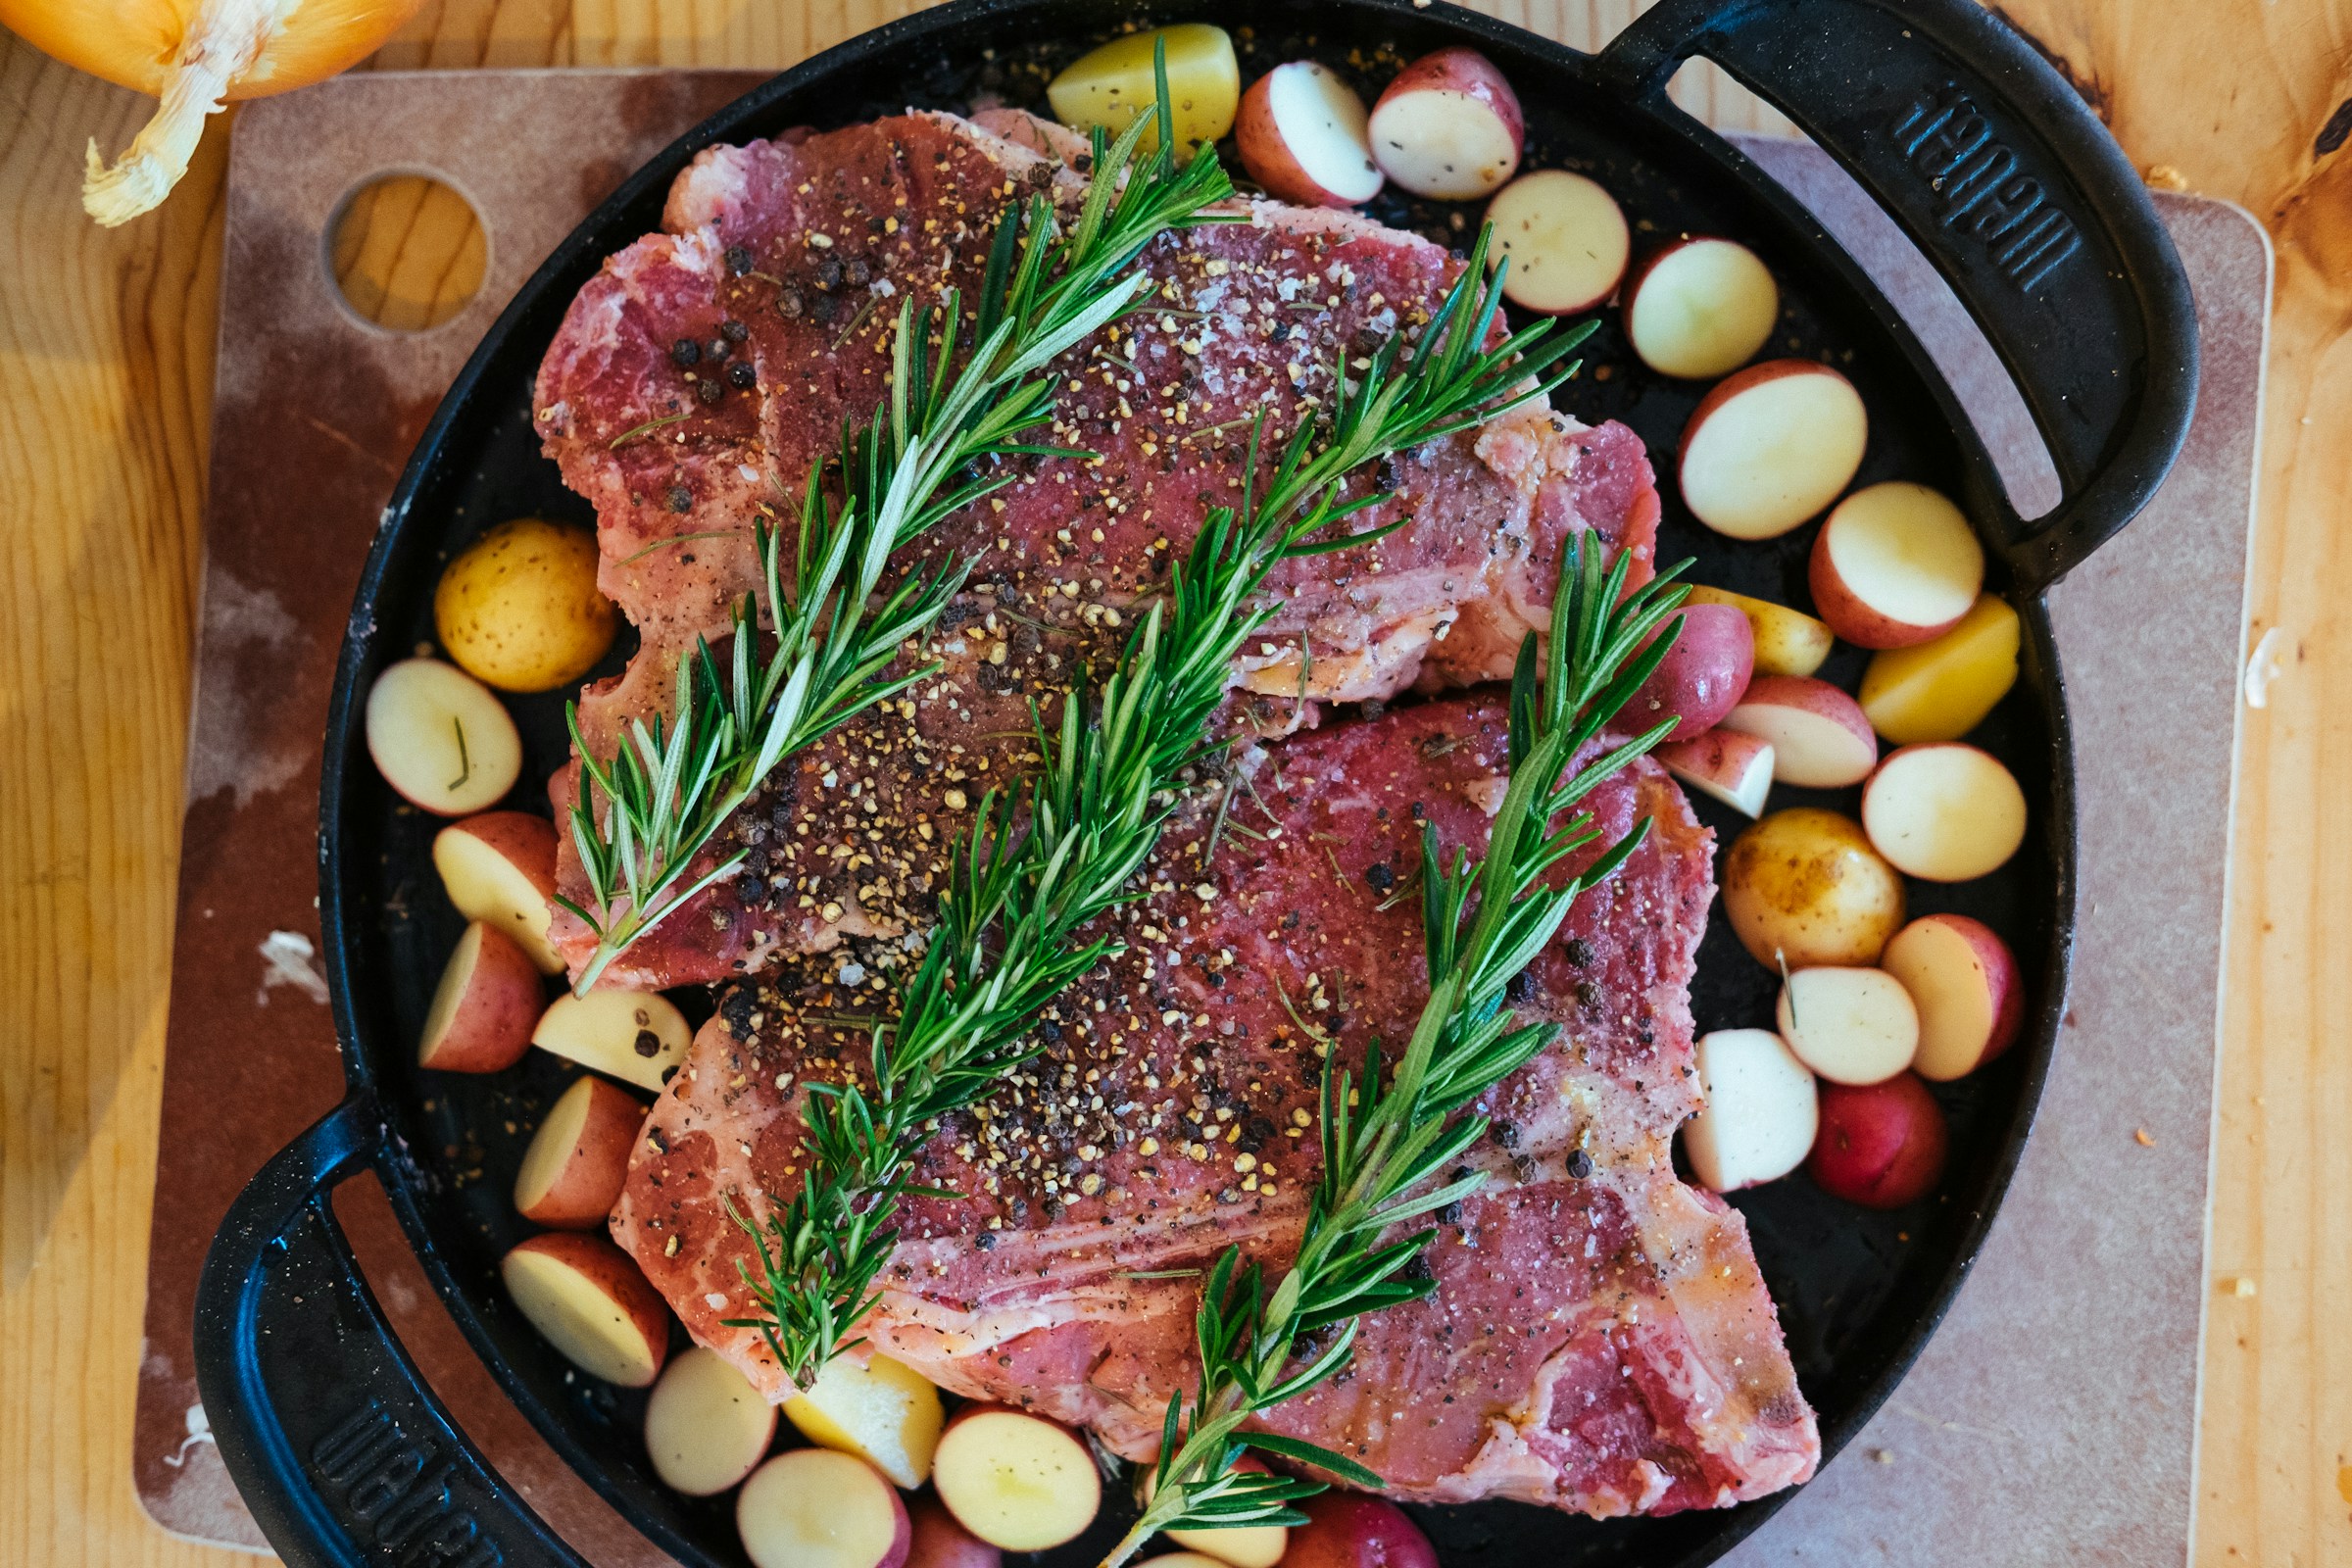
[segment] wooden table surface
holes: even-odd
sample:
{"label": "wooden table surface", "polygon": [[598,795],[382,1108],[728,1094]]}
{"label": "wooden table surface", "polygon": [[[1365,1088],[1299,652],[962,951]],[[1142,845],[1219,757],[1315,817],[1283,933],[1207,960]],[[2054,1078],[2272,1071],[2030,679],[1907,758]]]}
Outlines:
{"label": "wooden table surface", "polygon": [[[0,31],[0,1565],[230,1562],[233,1554],[168,1539],[142,1516],[128,1483],[128,1451],[156,1130],[216,317],[225,124],[215,122],[186,181],[162,213],[109,234],[82,221],[75,199],[84,142],[119,150],[146,116],[146,101],[64,69]],[[2270,228],[2279,265],[2261,490],[2250,581],[2250,644],[2271,631],[2280,673],[2244,725],[2224,1019],[2196,1564],[2293,1568],[2352,1563],[2352,0],[2017,0],[2008,13],[2063,63],[2151,178],[2243,204]],[[373,64],[383,67],[700,65],[776,68],[913,8],[903,0],[433,0]],[[437,285],[464,268],[462,239],[446,243],[389,200],[343,260]],[[1589,49],[1633,13],[1628,0],[1479,0],[1488,10]],[[1689,105],[1730,126],[1773,124],[1768,108],[1703,74],[1685,83]]]}

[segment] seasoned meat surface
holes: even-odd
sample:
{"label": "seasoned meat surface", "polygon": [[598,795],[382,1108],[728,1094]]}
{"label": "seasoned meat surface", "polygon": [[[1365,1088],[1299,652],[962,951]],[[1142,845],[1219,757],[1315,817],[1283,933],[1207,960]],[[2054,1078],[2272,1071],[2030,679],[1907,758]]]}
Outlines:
{"label": "seasoned meat surface", "polygon": [[[728,629],[730,609],[755,582],[754,522],[791,523],[812,467],[883,396],[898,306],[975,289],[998,215],[1038,192],[1072,201],[1083,181],[1056,157],[949,115],[909,115],[827,133],[705,151],[675,186],[663,228],[612,258],[573,305],[538,377],[537,416],[547,451],[599,514],[603,584],[641,631],[644,646],[626,674],[582,696],[589,744],[609,752],[624,722],[666,706],[680,651]],[[1259,482],[1279,442],[1329,399],[1335,370],[1398,334],[1416,338],[1461,265],[1440,247],[1353,217],[1237,202],[1225,221],[1163,237],[1143,258],[1154,307],[1100,334],[1064,359],[1055,423],[1038,439],[1093,456],[1020,460],[1004,492],[954,516],[905,553],[909,563],[973,560],[969,590],[918,660],[944,663],[905,714],[876,714],[801,763],[775,794],[812,808],[825,775],[864,777],[858,810],[906,842],[887,879],[917,895],[960,817],[942,802],[956,744],[1017,770],[1003,732],[1026,732],[1033,697],[1049,721],[1080,669],[1102,669],[1210,512],[1244,496],[1253,420],[1264,417]],[[1321,705],[1470,683],[1505,674],[1520,636],[1544,620],[1564,544],[1590,530],[1647,569],[1659,505],[1642,443],[1621,425],[1591,427],[1533,405],[1403,454],[1350,482],[1396,495],[1346,524],[1359,532],[1409,519],[1377,544],[1282,564],[1268,586],[1275,616],[1238,663],[1235,723],[1267,735],[1315,722]],[[741,879],[710,891],[629,956],[614,977],[647,986],[723,979],[852,937],[907,928],[900,894],[871,894],[883,866],[812,865],[805,853],[781,888]],[[559,911],[555,936],[577,965],[594,946],[576,919]],[[561,889],[576,901],[585,891],[566,839]],[[787,813],[786,840],[837,825]],[[745,822],[713,854],[744,844]]]}
{"label": "seasoned meat surface", "polygon": [[[964,1196],[910,1203],[871,1341],[956,1393],[1020,1403],[1094,1429],[1131,1457],[1152,1452],[1167,1396],[1197,1376],[1190,1332],[1198,1282],[1131,1276],[1204,1266],[1232,1243],[1278,1270],[1293,1251],[1319,1164],[1313,1110],[1326,1048],[1355,1058],[1372,1038],[1400,1043],[1427,996],[1415,882],[1424,822],[1447,845],[1479,850],[1504,779],[1505,714],[1493,699],[1454,697],[1332,725],[1241,755],[1230,778],[1200,781],[1152,867],[1152,896],[1106,923],[1129,946],[1044,1015],[1037,1058],[992,1101],[936,1128],[923,1148],[919,1180]],[[1616,877],[1585,896],[1518,991],[1519,1009],[1562,1025],[1555,1046],[1482,1101],[1494,1134],[1473,1156],[1491,1184],[1443,1219],[1429,1261],[1440,1289],[1426,1301],[1368,1319],[1351,1375],[1275,1413],[1274,1425],[1359,1456],[1404,1495],[1454,1500],[1502,1494],[1602,1515],[1714,1505],[1775,1490],[1809,1475],[1819,1447],[1738,1214],[1674,1178],[1669,1141],[1696,1102],[1687,989],[1712,888],[1710,840],[1663,772],[1644,762],[1596,793],[1592,808],[1612,839],[1646,818],[1650,836]],[[694,1331],[779,1397],[784,1384],[755,1334],[720,1326],[749,1304],[735,1265],[750,1254],[721,1201],[757,1216],[796,1189],[804,1085],[855,1072],[864,1050],[854,1021],[886,1006],[892,969],[910,956],[889,942],[858,942],[730,991],[650,1120],[612,1227]]]}

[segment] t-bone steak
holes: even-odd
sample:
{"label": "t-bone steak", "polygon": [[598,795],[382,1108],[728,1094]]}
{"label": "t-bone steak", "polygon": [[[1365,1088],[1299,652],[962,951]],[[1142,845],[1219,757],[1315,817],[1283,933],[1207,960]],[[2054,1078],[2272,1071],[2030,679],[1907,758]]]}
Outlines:
{"label": "t-bone steak", "polygon": [[[854,936],[906,928],[901,903],[927,892],[929,853],[964,825],[942,775],[1002,783],[1019,768],[1033,697],[1048,720],[1079,668],[1101,671],[1213,509],[1242,499],[1253,419],[1265,416],[1260,477],[1281,440],[1329,397],[1335,368],[1398,333],[1416,337],[1462,265],[1440,246],[1346,215],[1237,201],[1232,221],[1164,235],[1142,258],[1153,307],[1092,338],[1062,361],[1055,422],[1037,439],[1095,456],[1019,460],[1005,491],[955,516],[906,551],[908,561],[976,560],[968,590],[918,657],[944,665],[914,698],[914,736],[888,769],[864,764],[892,718],[876,716],[803,758],[760,809],[811,802],[852,758],[868,790],[851,808],[894,847],[858,865],[807,854],[780,878],[743,878],[711,890],[623,958],[614,978],[646,986],[724,979]],[[608,754],[622,722],[665,705],[680,650],[728,628],[730,608],[755,583],[754,521],[795,519],[811,464],[884,397],[892,324],[903,300],[935,303],[951,285],[971,298],[999,214],[1039,191],[1072,201],[1083,181],[1059,159],[953,116],[926,114],[702,153],[672,189],[663,228],[613,256],[574,301],[539,372],[536,415],[547,451],[598,514],[603,584],[644,638],[628,673],[583,694],[583,729]],[[1281,564],[1268,587],[1276,616],[1238,663],[1237,719],[1265,734],[1315,723],[1320,707],[1502,676],[1524,631],[1544,621],[1564,543],[1590,530],[1647,571],[1660,506],[1641,441],[1617,423],[1591,428],[1538,405],[1393,457],[1370,476],[1396,498],[1350,520],[1358,532],[1409,519],[1378,544]],[[555,935],[577,968],[594,948],[590,932],[560,910]],[[1043,147],[1062,145],[1026,116],[999,114],[993,122]],[[566,837],[561,890],[583,903],[585,888]],[[742,849],[740,830],[711,853]]]}
{"label": "t-bone steak", "polygon": [[[1448,847],[1481,848],[1502,784],[1506,720],[1498,701],[1453,697],[1339,723],[1242,755],[1230,785],[1207,779],[1188,796],[1152,868],[1152,895],[1108,923],[1129,948],[1056,1002],[1039,1024],[1040,1054],[989,1102],[937,1127],[922,1148],[917,1180],[966,1196],[911,1203],[869,1333],[873,1344],[956,1394],[1019,1404],[1095,1430],[1124,1455],[1150,1455],[1169,1393],[1192,1385],[1196,1280],[1134,1276],[1203,1267],[1231,1243],[1279,1271],[1293,1253],[1320,1161],[1313,1115],[1326,1042],[1352,1060],[1372,1037],[1400,1044],[1427,995],[1415,882],[1423,822]],[[1558,1022],[1558,1043],[1482,1101],[1494,1134],[1472,1158],[1489,1186],[1440,1218],[1433,1296],[1366,1320],[1351,1372],[1275,1413],[1271,1425],[1347,1452],[1386,1477],[1398,1496],[1443,1500],[1509,1496],[1606,1516],[1727,1504],[1802,1481],[1818,1461],[1818,1441],[1738,1213],[1674,1177],[1670,1138],[1697,1103],[1687,990],[1712,889],[1710,838],[1665,774],[1646,760],[1598,790],[1591,806],[1612,839],[1648,817],[1650,836],[1615,877],[1585,896],[1513,996],[1522,1015]],[[777,1398],[789,1391],[757,1333],[721,1326],[752,1307],[737,1269],[752,1254],[722,1204],[759,1217],[797,1188],[805,1084],[856,1072],[865,1047],[850,1021],[885,1009],[902,954],[858,942],[732,989],[653,1111],[612,1226],[689,1326]]]}

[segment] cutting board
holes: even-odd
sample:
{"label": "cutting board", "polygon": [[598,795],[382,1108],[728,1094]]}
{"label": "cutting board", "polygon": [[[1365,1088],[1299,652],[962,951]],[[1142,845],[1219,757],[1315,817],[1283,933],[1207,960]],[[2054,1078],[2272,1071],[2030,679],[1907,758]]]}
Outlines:
{"label": "cutting board", "polygon": [[[346,607],[392,484],[440,394],[491,320],[539,261],[631,168],[759,76],[698,72],[479,72],[357,74],[244,109],[232,139],[201,625],[133,1477],[145,1507],[167,1530],[265,1550],[211,1443],[193,1381],[190,1309],[205,1246],[246,1177],[341,1096],[339,1058],[316,967],[316,810],[319,736]],[[2197,294],[2205,350],[2197,421],[2180,465],[2145,514],[2051,596],[2080,765],[2082,904],[2072,1004],[2032,1143],[1975,1271],[1928,1350],[1867,1432],[1730,1560],[1736,1564],[2150,1565],[2184,1561],[2190,1525],[2220,959],[2243,600],[2270,274],[2267,239],[2246,214],[2215,202],[2159,197]],[[336,1201],[378,1298],[458,1420],[549,1521],[600,1565],[664,1561],[562,1463],[500,1394],[431,1292],[371,1177],[344,1187]],[[1865,196],[1807,143],[1745,143],[1877,276],[1944,368],[2029,514],[2054,482],[2016,394],[1945,287]],[[486,281],[473,301],[430,332],[372,327],[340,301],[323,237],[348,195],[380,174],[423,172],[466,196],[487,229]]]}

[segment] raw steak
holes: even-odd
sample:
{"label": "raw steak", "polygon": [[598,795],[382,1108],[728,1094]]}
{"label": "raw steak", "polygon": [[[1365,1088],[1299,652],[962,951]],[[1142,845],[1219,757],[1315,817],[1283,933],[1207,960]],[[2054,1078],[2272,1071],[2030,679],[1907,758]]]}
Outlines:
{"label": "raw steak", "polygon": [[[1070,201],[1082,182],[1060,160],[949,115],[910,115],[823,134],[705,151],[672,190],[664,228],[614,256],[575,301],[540,371],[537,415],[547,450],[599,514],[603,585],[638,625],[645,644],[626,675],[582,697],[589,743],[609,751],[619,723],[662,707],[680,649],[726,628],[728,609],[753,583],[752,520],[794,516],[812,463],[883,396],[890,321],[901,300],[973,288],[998,213],[1037,190]],[[1163,237],[1144,258],[1157,305],[1069,355],[1051,442],[1099,456],[1021,461],[1011,486],[908,549],[911,560],[978,558],[970,589],[924,656],[946,662],[915,706],[914,738],[898,748],[897,720],[878,716],[802,762],[760,808],[817,800],[821,778],[858,771],[868,783],[854,809],[951,839],[962,821],[940,783],[953,770],[1017,769],[1032,695],[1053,710],[1075,672],[1111,658],[1138,602],[1156,596],[1209,509],[1241,498],[1251,417],[1265,414],[1269,450],[1330,393],[1335,361],[1421,327],[1461,265],[1437,246],[1352,217],[1260,203],[1235,203],[1234,221]],[[1543,620],[1564,542],[1590,529],[1647,567],[1659,509],[1639,438],[1532,406],[1390,460],[1375,477],[1397,498],[1351,522],[1359,530],[1410,518],[1377,545],[1283,564],[1269,586],[1277,616],[1240,663],[1238,723],[1271,734],[1316,721],[1318,705],[1474,682],[1503,674],[1520,636]],[[901,912],[867,896],[873,881],[798,864],[783,888],[752,880],[710,892],[630,955],[615,978],[646,986],[721,979],[852,937],[905,929]],[[890,877],[922,893],[924,843],[907,841]],[[593,946],[578,922],[559,913],[556,936],[577,964]],[[998,118],[1040,147],[1065,146],[1019,115]],[[563,891],[584,894],[566,840]]]}
{"label": "raw steak", "polygon": [[[1152,870],[1152,896],[1113,922],[1129,949],[1055,1002],[1040,1024],[1041,1054],[991,1101],[937,1127],[923,1147],[919,1179],[967,1196],[909,1204],[871,1340],[955,1393],[1019,1403],[1094,1429],[1125,1455],[1150,1454],[1167,1396],[1195,1379],[1191,1331],[1198,1282],[1132,1275],[1201,1266],[1234,1242],[1278,1270],[1293,1251],[1319,1162],[1313,1112],[1325,1040],[1352,1059],[1372,1037],[1401,1042],[1427,995],[1415,883],[1423,821],[1448,846],[1481,847],[1503,783],[1504,712],[1494,699],[1449,698],[1339,723],[1239,756],[1232,782],[1204,778],[1189,794]],[[1564,1030],[1552,1049],[1485,1098],[1494,1134],[1473,1156],[1491,1185],[1442,1218],[1430,1299],[1368,1319],[1350,1375],[1275,1413],[1274,1425],[1359,1456],[1410,1498],[1514,1497],[1603,1515],[1719,1505],[1794,1484],[1812,1473],[1819,1446],[1738,1213],[1674,1179],[1670,1137],[1696,1103],[1687,991],[1711,891],[1711,841],[1664,773],[1645,762],[1597,791],[1592,806],[1612,838],[1648,816],[1651,836],[1615,878],[1586,896],[1517,990],[1516,1006]],[[757,1335],[720,1326],[749,1308],[737,1268],[749,1249],[720,1200],[757,1215],[795,1189],[805,1080],[838,1078],[863,1055],[851,1019],[884,1006],[901,942],[859,940],[730,992],[652,1115],[612,1225],[699,1340],[720,1348],[773,1397],[787,1391]]]}

